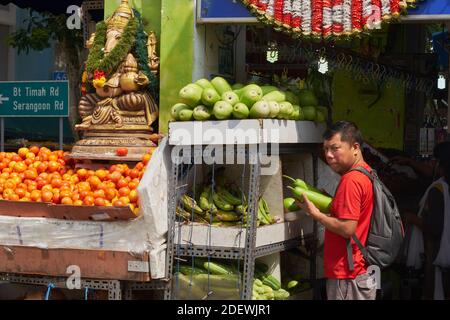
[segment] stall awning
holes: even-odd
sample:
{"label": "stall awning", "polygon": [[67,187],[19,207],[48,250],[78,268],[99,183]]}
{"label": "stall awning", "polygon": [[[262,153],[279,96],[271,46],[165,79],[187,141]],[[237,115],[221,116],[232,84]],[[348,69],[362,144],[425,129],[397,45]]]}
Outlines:
{"label": "stall awning", "polygon": [[66,0],[50,1],[22,0],[0,0],[0,5],[7,5],[11,3],[21,8],[32,8],[37,11],[44,12],[50,12],[56,14],[62,14],[66,13],[68,6],[74,5],[81,6],[84,0]]}

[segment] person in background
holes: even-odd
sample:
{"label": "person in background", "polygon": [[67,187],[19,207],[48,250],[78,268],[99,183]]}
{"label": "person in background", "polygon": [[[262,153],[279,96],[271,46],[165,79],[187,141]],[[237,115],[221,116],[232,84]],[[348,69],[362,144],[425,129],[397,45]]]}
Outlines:
{"label": "person in background", "polygon": [[[411,167],[415,171],[419,178],[428,181],[424,186],[429,185],[439,177],[438,172],[438,159],[440,156],[450,152],[450,141],[445,141],[447,142],[442,142],[436,145],[433,151],[433,156],[430,160],[426,161],[419,161],[412,158],[400,156],[393,157],[391,160],[391,164],[405,165]],[[415,225],[420,228],[422,228],[422,219],[419,218],[415,212],[414,214],[415,209],[403,211],[402,213],[402,217],[406,225],[407,224],[411,224]]]}
{"label": "person in background", "polygon": [[437,160],[436,173],[439,178],[429,187],[421,201],[423,211],[409,221],[421,230],[423,238],[424,262],[424,278],[423,299],[450,299],[450,193],[449,189],[450,175],[450,142],[443,142],[435,147],[433,154],[435,159]]}
{"label": "person in background", "polygon": [[331,169],[341,176],[340,182],[331,206],[331,216],[323,213],[303,194],[303,202],[298,202],[299,206],[325,227],[324,250],[324,269],[327,280],[327,299],[332,300],[374,300],[376,296],[376,283],[374,277],[367,272],[368,267],[361,252],[352,239],[351,247],[354,266],[351,270],[348,261],[347,242],[355,234],[364,246],[366,244],[373,207],[374,198],[372,181],[366,175],[358,171],[351,170],[360,166],[372,172],[371,168],[364,160],[361,149],[363,139],[360,131],[354,123],[346,121],[339,121],[328,128],[324,135],[323,151],[327,162]]}

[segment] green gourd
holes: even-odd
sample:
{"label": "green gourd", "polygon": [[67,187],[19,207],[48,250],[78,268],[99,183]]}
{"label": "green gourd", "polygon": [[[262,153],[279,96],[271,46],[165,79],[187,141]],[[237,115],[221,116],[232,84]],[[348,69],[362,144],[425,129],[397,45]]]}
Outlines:
{"label": "green gourd", "polygon": [[294,196],[295,197],[300,200],[303,200],[302,194],[305,194],[308,198],[321,212],[325,213],[329,213],[332,200],[332,198],[311,190],[307,190],[300,187],[296,187],[294,188],[290,186],[287,188],[291,189]]}

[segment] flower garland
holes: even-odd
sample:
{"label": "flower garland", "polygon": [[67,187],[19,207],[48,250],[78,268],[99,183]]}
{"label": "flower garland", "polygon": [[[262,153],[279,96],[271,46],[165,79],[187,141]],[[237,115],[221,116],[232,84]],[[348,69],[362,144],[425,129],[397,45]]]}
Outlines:
{"label": "flower garland", "polygon": [[106,35],[107,27],[104,21],[97,23],[96,28],[96,34],[93,45],[87,60],[87,70],[89,74],[94,74],[95,71],[99,71],[103,72],[108,76],[116,69],[126,56],[132,49],[136,39],[136,34],[138,27],[138,21],[136,18],[132,18],[127,24],[121,38],[117,44],[106,57],[103,50],[106,40]]}
{"label": "flower garland", "polygon": [[420,0],[241,0],[256,17],[265,24],[273,25],[275,29],[283,31],[295,37],[308,37],[330,39],[334,37],[342,37],[355,36],[379,27],[382,22],[388,22],[398,18],[400,15],[405,13],[408,8],[415,7]]}

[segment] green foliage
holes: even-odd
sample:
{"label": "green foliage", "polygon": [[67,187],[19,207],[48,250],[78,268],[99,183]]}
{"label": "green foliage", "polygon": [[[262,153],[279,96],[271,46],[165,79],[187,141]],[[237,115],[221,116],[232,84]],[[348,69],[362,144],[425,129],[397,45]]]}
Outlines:
{"label": "green foliage", "polygon": [[40,51],[50,47],[52,41],[65,42],[73,44],[71,45],[82,47],[83,43],[83,35],[81,30],[71,30],[67,28],[66,23],[67,16],[63,14],[57,15],[49,13],[44,13],[38,14],[35,10],[30,9],[29,17],[23,21],[25,23],[25,27],[14,32],[9,35],[7,40],[9,46],[16,48],[19,54],[24,53],[28,54],[30,50],[35,50]]}
{"label": "green foliage", "polygon": [[149,64],[147,46],[147,36],[144,30],[144,23],[140,13],[137,10],[133,9],[135,16],[138,21],[138,26],[136,36],[136,44],[133,53],[137,60],[139,69],[147,76],[150,81],[149,88],[150,94],[158,101],[159,90],[159,86],[158,81],[155,75],[151,71]]}

